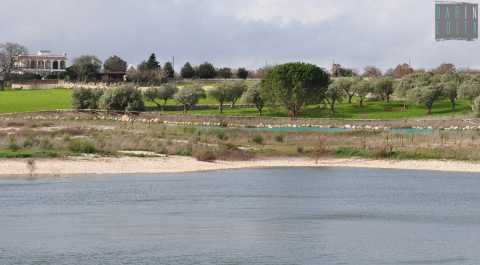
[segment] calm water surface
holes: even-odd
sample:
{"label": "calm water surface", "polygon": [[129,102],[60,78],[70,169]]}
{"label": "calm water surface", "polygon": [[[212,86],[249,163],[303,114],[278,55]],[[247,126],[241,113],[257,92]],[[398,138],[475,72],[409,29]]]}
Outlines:
{"label": "calm water surface", "polygon": [[126,264],[364,264],[480,264],[480,175],[470,174],[347,169],[270,169],[266,170],[247,170],[149,176],[86,177],[32,181],[0,180],[0,265],[35,264],[101,265]]}

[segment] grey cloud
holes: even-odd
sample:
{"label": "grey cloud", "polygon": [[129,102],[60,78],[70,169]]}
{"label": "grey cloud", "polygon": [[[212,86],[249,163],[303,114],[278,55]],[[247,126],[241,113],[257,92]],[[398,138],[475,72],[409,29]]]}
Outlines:
{"label": "grey cloud", "polygon": [[[329,10],[322,8],[322,0],[315,1],[307,0],[290,1],[292,10],[303,3],[317,9],[320,16],[326,18],[318,21],[295,19],[299,12],[288,13],[288,23],[281,19],[281,13],[289,11],[276,9],[270,19],[250,19],[236,12],[241,9],[241,2],[232,0],[231,5],[222,0],[2,0],[3,14],[0,18],[0,42],[11,41],[22,43],[31,50],[48,49],[59,52],[67,52],[71,58],[84,54],[94,54],[104,59],[113,54],[120,55],[135,65],[154,51],[163,63],[175,55],[178,66],[188,61],[196,64],[206,61],[222,66],[257,68],[266,62],[273,63],[302,60],[328,67],[333,60],[347,66],[359,69],[366,65],[377,65],[384,69],[411,60],[415,67],[430,68],[444,62],[452,62],[460,66],[479,67],[473,55],[480,51],[478,42],[434,42],[434,9],[431,0],[340,0],[334,16],[324,16]],[[245,0],[251,9],[260,0]],[[331,7],[332,0],[325,0],[325,7]],[[268,0],[268,4],[275,5],[275,0]]]}

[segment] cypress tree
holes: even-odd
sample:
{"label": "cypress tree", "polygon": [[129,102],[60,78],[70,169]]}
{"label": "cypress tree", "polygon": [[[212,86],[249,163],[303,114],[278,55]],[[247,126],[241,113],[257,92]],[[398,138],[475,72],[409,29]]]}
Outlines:
{"label": "cypress tree", "polygon": [[174,78],[175,74],[175,72],[173,68],[172,63],[169,62],[165,63],[165,64],[163,68],[164,73],[167,78]]}

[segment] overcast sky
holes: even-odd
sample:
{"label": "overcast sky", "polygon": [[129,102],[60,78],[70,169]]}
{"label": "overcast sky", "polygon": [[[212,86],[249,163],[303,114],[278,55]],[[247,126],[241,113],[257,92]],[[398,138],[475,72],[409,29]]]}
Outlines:
{"label": "overcast sky", "polygon": [[443,62],[451,62],[462,67],[480,67],[480,46],[478,41],[470,42],[458,41],[436,42],[434,38],[434,0],[429,0],[1,0],[0,33],[0,42],[19,42],[33,52],[43,49],[59,52],[67,52],[70,58],[85,54],[94,54],[103,60],[115,53],[132,64],[138,64],[154,51],[162,64],[175,55],[177,67],[188,61],[194,64],[209,61],[219,66],[258,68],[267,62],[271,64],[292,61],[306,61],[330,68],[332,61],[360,70],[366,65],[375,65],[385,69],[392,67],[399,63],[410,62],[417,68],[431,68]]}

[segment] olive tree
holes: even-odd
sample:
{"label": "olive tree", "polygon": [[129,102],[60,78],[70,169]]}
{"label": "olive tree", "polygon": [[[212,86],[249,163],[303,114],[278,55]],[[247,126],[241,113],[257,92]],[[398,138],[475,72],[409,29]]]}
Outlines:
{"label": "olive tree", "polygon": [[475,99],[473,102],[472,106],[472,110],[474,114],[476,117],[480,117],[480,96],[476,98]]}
{"label": "olive tree", "polygon": [[391,96],[394,92],[394,82],[392,78],[381,78],[376,80],[374,91],[375,89],[375,92],[381,99],[387,101],[385,102],[389,102]]}
{"label": "olive tree", "polygon": [[175,95],[175,100],[179,103],[184,107],[184,111],[185,113],[194,106],[196,105],[201,98],[205,98],[206,94],[205,95],[205,90],[198,86],[194,86],[196,87],[185,87],[179,90]]}
{"label": "olive tree", "polygon": [[127,79],[141,85],[146,86],[156,86],[165,83],[167,79],[160,67],[151,69],[156,64],[150,61],[151,66],[149,66],[149,63],[144,61],[138,65],[136,69],[134,68],[129,69],[127,73]]}
{"label": "olive tree", "polygon": [[117,88],[106,90],[102,96],[100,100],[102,107],[108,110],[123,111],[143,111],[145,108],[142,93],[137,89],[132,86],[125,85]]}
{"label": "olive tree", "polygon": [[223,113],[224,105],[225,101],[227,101],[228,100],[229,88],[227,85],[228,84],[222,84],[218,86],[208,90],[207,92],[208,96],[214,98],[219,104],[219,109],[220,113]]}
{"label": "olive tree", "polygon": [[352,98],[355,96],[356,92],[356,86],[353,85],[354,82],[353,82],[351,78],[340,78],[336,80],[337,85],[339,88],[340,89],[344,91],[344,95],[348,98],[348,103],[351,104],[352,102]]}
{"label": "olive tree", "polygon": [[456,82],[450,81],[452,82],[449,82],[442,84],[443,93],[445,97],[446,97],[450,100],[452,109],[452,111],[455,111],[456,107],[456,103],[458,96],[458,86]]}
{"label": "olive tree", "polygon": [[336,80],[329,85],[325,94],[325,98],[326,102],[330,105],[330,109],[332,113],[335,113],[335,106],[337,102],[341,102],[345,96],[346,95],[344,90],[342,87],[342,80]]}
{"label": "olive tree", "polygon": [[[166,84],[159,87],[151,87],[149,88],[144,92],[144,96],[149,100],[153,102],[157,107],[163,111],[165,110],[165,107],[169,99],[173,99],[175,95],[178,91],[177,87],[170,84]],[[157,100],[158,99],[163,100],[163,105],[160,104]]]}
{"label": "olive tree", "polygon": [[271,103],[276,104],[282,104],[288,111],[290,117],[295,118],[306,104],[319,104],[323,99],[329,83],[329,75],[322,69],[315,65],[304,63],[288,63],[273,67],[265,76],[261,83],[262,89]]}
{"label": "olive tree", "polygon": [[97,89],[79,88],[75,88],[72,94],[73,103],[72,104],[74,108],[78,110],[87,109],[97,109],[99,106],[99,101],[101,97],[103,94],[103,90]]}
{"label": "olive tree", "polygon": [[372,82],[368,81],[370,80],[362,80],[358,81],[352,85],[356,87],[356,92],[357,96],[361,99],[359,101],[360,107],[363,107],[364,102],[366,97],[372,92],[373,92],[373,87]]}
{"label": "olive tree", "polygon": [[254,85],[247,89],[246,95],[246,99],[248,103],[254,104],[260,115],[261,117],[265,103],[261,90],[261,86],[258,84]]}
{"label": "olive tree", "polygon": [[76,75],[79,81],[87,82],[90,81],[94,81],[96,80],[102,66],[102,64],[100,60],[96,57],[92,55],[85,55],[79,57],[75,59],[73,64],[71,67],[73,71]]}
{"label": "olive tree", "polygon": [[148,100],[154,103],[157,107],[159,110],[161,107],[161,105],[158,101],[157,103],[158,93],[158,87],[149,87],[148,89],[143,92],[144,97]]}
{"label": "olive tree", "polygon": [[404,99],[403,107],[405,111],[409,102],[412,102],[408,98],[409,91],[415,88],[428,86],[442,82],[441,78],[435,77],[432,73],[426,72],[417,72],[403,76],[401,80],[395,83],[395,94],[400,97]]}
{"label": "olive tree", "polygon": [[247,89],[247,86],[245,82],[239,81],[237,82],[235,82],[228,84],[227,95],[227,101],[231,102],[232,104],[232,108],[234,108],[237,101],[240,99]]}
{"label": "olive tree", "polygon": [[396,83],[395,91],[396,95],[403,98],[407,96],[408,91],[416,87],[415,81],[411,78],[408,77],[410,76],[407,76],[403,78]]}
{"label": "olive tree", "polygon": [[431,113],[432,115],[432,110],[434,102],[442,98],[442,90],[440,86],[429,85],[431,86],[427,86],[417,87],[413,89],[412,89],[408,92],[407,97],[409,101],[415,104],[423,105],[427,108],[429,116]]}
{"label": "olive tree", "polygon": [[476,80],[470,80],[461,84],[458,91],[458,94],[460,98],[467,99],[472,101],[475,99],[480,96],[480,82],[474,81]]}
{"label": "olive tree", "polygon": [[449,73],[441,75],[441,81],[444,82],[454,82],[458,84],[462,83],[464,77],[460,74],[456,73]]}

